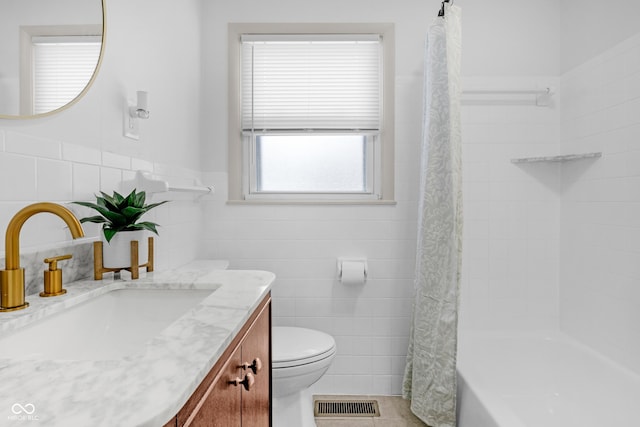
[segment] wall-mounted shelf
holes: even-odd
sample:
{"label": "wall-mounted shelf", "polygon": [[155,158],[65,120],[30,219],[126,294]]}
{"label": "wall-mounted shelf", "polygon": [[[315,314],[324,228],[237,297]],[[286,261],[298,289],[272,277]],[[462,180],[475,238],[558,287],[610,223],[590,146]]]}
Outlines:
{"label": "wall-mounted shelf", "polygon": [[123,191],[131,191],[134,187],[139,191],[144,191],[149,194],[171,192],[193,193],[194,194],[205,195],[212,194],[215,189],[211,186],[196,185],[190,186],[185,186],[169,185],[168,181],[152,178],[150,172],[137,171],[134,180],[124,181],[121,184]]}
{"label": "wall-mounted shelf", "polygon": [[602,156],[602,152],[594,152],[590,153],[576,154],[571,154],[551,156],[533,157],[518,158],[510,159],[512,163],[558,163],[577,160],[593,158],[598,158]]}

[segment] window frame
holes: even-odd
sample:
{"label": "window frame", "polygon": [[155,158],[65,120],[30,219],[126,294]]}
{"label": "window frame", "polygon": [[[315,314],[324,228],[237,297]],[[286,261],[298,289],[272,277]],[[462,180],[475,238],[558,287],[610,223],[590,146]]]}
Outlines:
{"label": "window frame", "polygon": [[[302,24],[280,23],[229,23],[228,28],[229,77],[228,101],[229,105],[228,130],[229,181],[228,202],[233,203],[315,203],[327,204],[336,203],[361,204],[394,204],[394,128],[395,42],[394,25],[389,23],[338,24],[334,23],[308,23]],[[379,34],[382,39],[383,59],[382,92],[382,121],[380,130],[367,139],[375,139],[374,143],[367,142],[367,146],[373,146],[372,159],[368,173],[373,172],[373,178],[369,183],[371,187],[371,193],[342,193],[338,192],[322,193],[285,192],[251,194],[253,182],[251,164],[255,143],[242,130],[241,113],[241,70],[242,52],[241,36],[248,34]],[[371,131],[363,131],[362,134],[372,135]]]}

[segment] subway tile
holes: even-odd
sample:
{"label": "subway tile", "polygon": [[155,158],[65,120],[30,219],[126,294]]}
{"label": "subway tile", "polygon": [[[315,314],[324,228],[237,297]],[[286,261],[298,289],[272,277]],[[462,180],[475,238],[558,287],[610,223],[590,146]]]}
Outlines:
{"label": "subway tile", "polygon": [[61,144],[56,141],[31,135],[8,131],[10,132],[6,132],[5,150],[6,152],[18,154],[35,157],[40,157],[52,159],[61,159]]}
{"label": "subway tile", "polygon": [[120,191],[120,185],[122,181],[122,174],[120,170],[112,168],[102,167],[100,169],[100,190],[108,194],[112,194],[114,190],[115,191]]}
{"label": "subway tile", "polygon": [[131,159],[131,169],[134,171],[138,171],[138,170],[142,171],[151,172],[153,171],[153,162],[147,160],[134,157],[132,158]]}
{"label": "subway tile", "polygon": [[67,162],[43,159],[37,159],[37,170],[36,168],[37,179],[36,183],[37,187],[37,200],[62,201],[67,201],[71,200],[73,196],[72,189],[72,165]]}
{"label": "subway tile", "polygon": [[36,186],[36,159],[32,157],[18,155],[2,152],[0,155],[0,185],[3,201],[32,201],[37,199]]}
{"label": "subway tile", "polygon": [[73,200],[93,200],[95,195],[100,189],[100,168],[94,165],[78,163],[74,163],[72,166],[72,184]]}
{"label": "subway tile", "polygon": [[102,166],[121,169],[131,169],[131,159],[130,157],[114,153],[103,151],[102,154]]}
{"label": "subway tile", "polygon": [[63,160],[74,162],[92,164],[97,165],[101,165],[101,153],[99,150],[89,147],[81,146],[74,144],[66,143],[62,143],[62,156]]}

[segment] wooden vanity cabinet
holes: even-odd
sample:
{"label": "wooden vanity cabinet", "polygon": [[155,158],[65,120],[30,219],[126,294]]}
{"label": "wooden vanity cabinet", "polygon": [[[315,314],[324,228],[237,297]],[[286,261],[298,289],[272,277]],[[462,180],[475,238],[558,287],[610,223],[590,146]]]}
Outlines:
{"label": "wooden vanity cabinet", "polygon": [[267,295],[220,358],[177,415],[164,426],[168,427],[269,427],[271,423],[271,314],[270,295]]}

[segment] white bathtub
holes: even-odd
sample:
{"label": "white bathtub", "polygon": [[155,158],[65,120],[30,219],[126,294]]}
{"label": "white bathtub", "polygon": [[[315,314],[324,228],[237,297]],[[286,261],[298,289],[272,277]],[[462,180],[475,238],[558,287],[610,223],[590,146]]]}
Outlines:
{"label": "white bathtub", "polygon": [[627,427],[640,426],[640,376],[618,365],[569,337],[558,332],[506,333],[502,332],[480,333],[461,332],[459,341],[458,362],[458,427],[607,427],[612,426]]}

